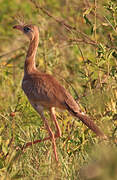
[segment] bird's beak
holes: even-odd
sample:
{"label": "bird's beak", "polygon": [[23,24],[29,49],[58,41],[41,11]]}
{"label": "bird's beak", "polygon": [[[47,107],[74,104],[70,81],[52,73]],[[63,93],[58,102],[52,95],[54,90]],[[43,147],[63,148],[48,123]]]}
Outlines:
{"label": "bird's beak", "polygon": [[12,27],[15,29],[17,29],[21,31],[23,30],[23,27],[20,25],[16,25]]}

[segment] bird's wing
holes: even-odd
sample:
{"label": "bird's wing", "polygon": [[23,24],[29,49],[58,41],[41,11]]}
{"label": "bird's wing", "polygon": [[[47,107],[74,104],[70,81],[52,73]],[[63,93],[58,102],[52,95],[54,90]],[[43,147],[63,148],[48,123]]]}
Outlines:
{"label": "bird's wing", "polygon": [[77,112],[79,107],[78,105],[73,98],[66,89],[62,86],[60,84],[53,76],[47,74],[39,73],[40,74],[35,73],[37,74],[32,74],[27,80],[27,82],[25,78],[24,84],[28,87],[26,88],[25,86],[23,89],[26,94],[31,100],[32,97],[32,100],[41,102],[44,106],[48,106],[53,107],[51,106],[58,107],[64,109],[66,109],[66,106],[69,106],[70,108],[76,110]]}

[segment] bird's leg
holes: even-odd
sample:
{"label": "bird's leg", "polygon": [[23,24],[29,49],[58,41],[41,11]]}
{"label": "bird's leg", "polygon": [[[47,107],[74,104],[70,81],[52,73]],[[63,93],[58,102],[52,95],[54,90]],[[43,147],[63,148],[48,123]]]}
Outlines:
{"label": "bird's leg", "polygon": [[59,126],[58,122],[56,118],[55,111],[54,107],[53,106],[50,110],[50,113],[51,117],[53,120],[55,124],[57,131],[55,135],[55,138],[57,138],[61,136],[61,130]]}
{"label": "bird's leg", "polygon": [[28,148],[27,147],[40,142],[48,140],[51,140],[52,142],[53,149],[55,156],[56,161],[58,162],[58,158],[56,150],[55,136],[50,127],[47,120],[46,119],[44,115],[43,110],[41,106],[36,106],[36,105],[31,103],[35,109],[40,115],[44,122],[46,126],[46,128],[49,134],[49,137],[45,138],[42,140],[34,140],[36,141],[26,143],[26,146],[25,144],[24,148]]}
{"label": "bird's leg", "polygon": [[34,140],[36,141],[26,143],[26,146],[25,144],[24,148],[28,148],[27,147],[40,142],[48,140],[52,140],[53,151],[54,151],[56,161],[58,162],[58,158],[56,150],[56,146],[54,133],[52,131],[49,125],[48,124],[47,120],[45,118],[42,120],[44,120],[46,127],[47,130],[50,136],[41,140]]}
{"label": "bird's leg", "polygon": [[[52,140],[51,139],[50,135],[49,137],[42,139],[37,140],[30,142],[26,143],[24,147],[22,148],[24,149],[28,147],[33,145],[34,144],[40,143],[40,142],[48,140]],[[42,107],[38,105],[38,106],[30,101],[31,104],[35,110],[39,113],[41,117],[45,119],[43,112],[43,108]]]}
{"label": "bird's leg", "polygon": [[42,119],[45,121],[46,129],[47,129],[51,139],[54,153],[56,161],[58,162],[58,158],[56,150],[56,145],[54,133],[52,131],[49,125],[48,124],[48,123],[46,119]]}

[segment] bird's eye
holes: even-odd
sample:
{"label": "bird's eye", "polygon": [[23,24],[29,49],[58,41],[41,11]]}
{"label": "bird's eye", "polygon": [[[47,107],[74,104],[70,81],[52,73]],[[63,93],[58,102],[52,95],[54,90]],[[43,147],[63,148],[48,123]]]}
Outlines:
{"label": "bird's eye", "polygon": [[24,32],[27,33],[28,32],[32,30],[28,27],[26,26],[25,26],[24,28]]}

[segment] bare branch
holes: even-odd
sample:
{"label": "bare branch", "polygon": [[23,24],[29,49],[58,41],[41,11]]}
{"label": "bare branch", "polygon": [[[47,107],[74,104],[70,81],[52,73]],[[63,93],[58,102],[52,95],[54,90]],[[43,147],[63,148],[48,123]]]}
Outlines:
{"label": "bare branch", "polygon": [[82,36],[83,40],[85,43],[90,44],[94,46],[98,46],[96,42],[97,41],[95,41],[90,38],[83,32],[79,30],[75,27],[73,27],[65,22],[66,21],[62,19],[54,16],[47,10],[39,5],[38,3],[37,5],[37,2],[33,0],[28,0],[33,3],[36,8],[41,10],[43,13],[52,18],[58,23],[64,26],[67,30],[71,32],[72,31],[73,33],[73,31],[78,33]]}
{"label": "bare branch", "polygon": [[2,58],[11,54],[17,51],[25,48],[25,46],[21,46],[21,47],[15,49],[11,51],[4,54],[0,55],[0,58]]}

